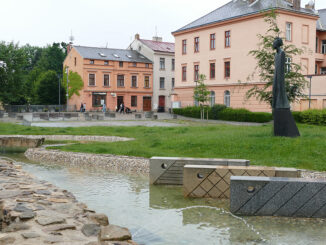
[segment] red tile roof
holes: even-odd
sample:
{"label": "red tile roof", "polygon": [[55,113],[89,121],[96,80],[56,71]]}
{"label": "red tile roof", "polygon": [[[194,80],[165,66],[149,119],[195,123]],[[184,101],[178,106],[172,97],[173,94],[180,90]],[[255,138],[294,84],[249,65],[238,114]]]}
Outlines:
{"label": "red tile roof", "polygon": [[173,53],[175,52],[175,44],[173,43],[168,42],[164,42],[148,40],[140,39],[141,42],[153,50],[156,51],[160,52]]}

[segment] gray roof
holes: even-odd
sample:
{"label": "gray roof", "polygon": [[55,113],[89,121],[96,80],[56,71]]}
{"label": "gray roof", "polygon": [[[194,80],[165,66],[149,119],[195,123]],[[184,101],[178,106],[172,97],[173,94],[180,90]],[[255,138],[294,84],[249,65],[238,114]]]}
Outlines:
{"label": "gray roof", "polygon": [[299,10],[294,10],[291,4],[285,0],[256,0],[254,3],[250,4],[246,1],[240,0],[233,0],[228,3],[217,9],[204,16],[181,28],[174,32],[175,33],[186,30],[207,25],[209,24],[216,23],[228,20],[258,13],[266,10],[273,9],[281,9],[290,11],[299,12],[311,15],[316,15],[314,11],[308,9],[302,8]]}
{"label": "gray roof", "polygon": [[141,54],[134,50],[115,49],[105,48],[90,47],[82,46],[73,46],[76,50],[82,57],[87,59],[102,60],[122,61],[127,62],[151,63],[153,62]]}
{"label": "gray roof", "polygon": [[319,17],[320,17],[317,22],[317,30],[326,31],[326,9],[321,9],[323,10],[318,10]]}

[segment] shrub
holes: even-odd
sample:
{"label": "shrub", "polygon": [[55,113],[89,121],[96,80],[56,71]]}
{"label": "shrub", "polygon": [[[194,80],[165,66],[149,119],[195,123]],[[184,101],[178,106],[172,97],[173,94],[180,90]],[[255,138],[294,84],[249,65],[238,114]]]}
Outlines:
{"label": "shrub", "polygon": [[220,117],[219,119],[222,120],[230,121],[247,122],[254,122],[261,123],[268,122],[272,120],[272,115],[271,113],[257,112],[252,112],[248,110],[244,109],[239,109],[227,108],[225,109],[219,113]]}
{"label": "shrub", "polygon": [[219,118],[219,113],[225,109],[226,109],[226,106],[221,104],[217,104],[212,107],[211,108],[211,113],[209,113],[209,118],[211,119],[218,120]]}
{"label": "shrub", "polygon": [[[258,112],[252,112],[248,110],[244,109],[236,109],[228,108],[227,109],[225,105],[216,105],[210,108],[209,109],[209,119],[220,120],[230,121],[247,122],[256,122],[261,123],[268,122],[272,120],[272,114],[270,113]],[[196,118],[200,118],[200,107],[185,107],[187,108],[173,109],[173,113],[180,115],[188,117]]]}

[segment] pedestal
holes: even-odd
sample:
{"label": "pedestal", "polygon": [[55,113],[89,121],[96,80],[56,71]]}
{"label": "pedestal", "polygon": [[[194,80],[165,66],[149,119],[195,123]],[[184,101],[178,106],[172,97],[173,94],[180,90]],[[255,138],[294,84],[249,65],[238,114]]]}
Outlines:
{"label": "pedestal", "polygon": [[289,108],[287,109],[275,109],[273,110],[274,124],[274,136],[294,137],[296,137],[300,136],[300,134],[293,117],[290,109]]}

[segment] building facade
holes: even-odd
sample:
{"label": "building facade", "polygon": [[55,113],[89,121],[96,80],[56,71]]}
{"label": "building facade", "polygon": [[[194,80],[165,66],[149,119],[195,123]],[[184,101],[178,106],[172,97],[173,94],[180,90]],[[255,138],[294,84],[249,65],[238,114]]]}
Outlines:
{"label": "building facade", "polygon": [[135,40],[130,44],[129,49],[137,51],[148,58],[153,61],[153,110],[160,112],[168,111],[171,107],[171,96],[174,86],[175,80],[174,76],[175,66],[174,47],[174,43],[163,42],[161,37],[155,37],[151,40],[140,39],[139,33],[135,35]]}
{"label": "building facade", "polygon": [[74,105],[78,108],[85,103],[87,111],[95,111],[100,110],[105,103],[107,110],[115,111],[122,103],[133,111],[152,111],[153,81],[153,67],[151,61],[136,51],[128,50],[89,47],[79,46],[73,46],[68,49],[69,52],[64,62],[64,67],[68,67],[69,71],[77,72],[81,77],[84,84],[79,96],[73,95],[69,100],[69,105]]}
{"label": "building facade", "polygon": [[[274,9],[277,15],[277,23],[282,32],[285,44],[293,44],[305,51],[301,55],[287,60],[288,63],[294,62],[302,65],[304,75],[323,73],[326,60],[322,52],[326,51],[326,33],[318,14],[311,4],[301,9],[301,0],[252,0],[244,1],[232,1],[201,18],[172,33],[175,37],[176,76],[173,101],[180,102],[182,107],[194,105],[193,90],[196,85],[196,80],[199,74],[205,74],[207,79],[205,83],[211,92],[210,104],[223,104],[237,108],[246,108],[252,111],[271,111],[270,105],[259,101],[254,98],[246,99],[246,92],[255,85],[264,86],[257,75],[251,76],[257,68],[257,61],[249,55],[249,51],[257,49],[259,41],[257,34],[266,34],[268,25],[264,20],[266,12]],[[291,105],[295,109],[300,109],[300,103]],[[326,96],[326,85],[322,88]]]}

